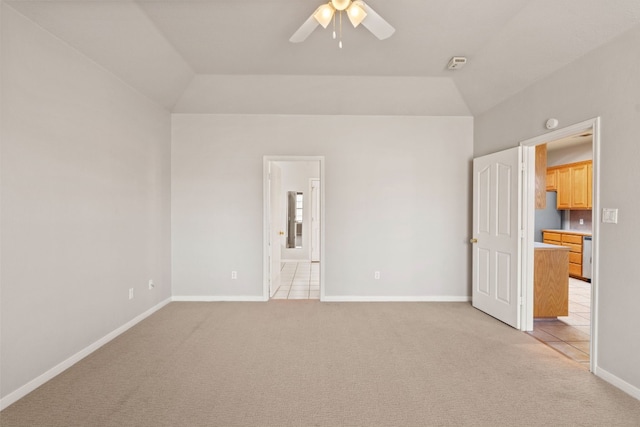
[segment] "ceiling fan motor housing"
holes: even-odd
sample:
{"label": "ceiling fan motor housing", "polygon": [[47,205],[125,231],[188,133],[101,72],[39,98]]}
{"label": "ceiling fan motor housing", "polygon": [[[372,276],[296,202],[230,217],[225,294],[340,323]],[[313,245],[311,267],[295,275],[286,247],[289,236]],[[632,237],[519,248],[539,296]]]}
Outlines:
{"label": "ceiling fan motor housing", "polygon": [[348,8],[351,2],[351,0],[331,0],[331,3],[336,10],[341,11],[342,11]]}

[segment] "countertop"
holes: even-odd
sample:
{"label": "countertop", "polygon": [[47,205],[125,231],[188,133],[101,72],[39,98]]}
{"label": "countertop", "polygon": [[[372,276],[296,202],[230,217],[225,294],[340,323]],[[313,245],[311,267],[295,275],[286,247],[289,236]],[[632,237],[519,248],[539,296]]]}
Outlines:
{"label": "countertop", "polygon": [[590,231],[569,230],[557,229],[543,229],[542,231],[554,232],[561,233],[571,234],[585,236],[592,236],[592,232]]}
{"label": "countertop", "polygon": [[566,246],[562,246],[558,245],[544,243],[538,242],[534,242],[534,250],[542,249],[545,250],[552,250],[550,249],[559,250],[569,250],[570,248]]}

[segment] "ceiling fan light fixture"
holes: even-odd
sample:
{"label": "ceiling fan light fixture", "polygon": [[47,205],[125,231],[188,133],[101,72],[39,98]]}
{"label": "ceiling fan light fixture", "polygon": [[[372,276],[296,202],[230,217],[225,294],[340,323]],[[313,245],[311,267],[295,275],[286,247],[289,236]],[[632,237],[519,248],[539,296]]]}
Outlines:
{"label": "ceiling fan light fixture", "polygon": [[350,21],[354,27],[354,28],[358,26],[363,21],[367,14],[364,9],[357,3],[362,3],[356,1],[351,4],[347,11],[348,16]]}
{"label": "ceiling fan light fixture", "polygon": [[335,10],[342,11],[346,9],[350,6],[351,2],[351,0],[331,0],[331,3]]}
{"label": "ceiling fan light fixture", "polygon": [[327,3],[319,7],[313,15],[320,25],[321,25],[326,29],[330,22],[333,17],[335,10],[331,3]]}

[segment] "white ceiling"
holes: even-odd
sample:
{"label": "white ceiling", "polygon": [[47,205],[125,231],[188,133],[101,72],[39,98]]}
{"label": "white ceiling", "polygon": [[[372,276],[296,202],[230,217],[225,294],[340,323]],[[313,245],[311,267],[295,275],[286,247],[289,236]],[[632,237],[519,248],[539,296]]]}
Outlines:
{"label": "white ceiling", "polygon": [[[462,99],[466,106],[453,108],[460,114],[479,114],[620,34],[640,24],[640,0],[368,0],[368,4],[397,29],[395,35],[381,42],[363,27],[353,29],[346,21],[343,27],[343,49],[339,49],[327,30],[320,27],[303,43],[293,44],[287,40],[324,0],[208,0],[98,1],[56,0],[40,1],[18,0],[5,2],[21,13],[114,73],[126,82],[170,110],[179,105],[185,111],[191,109],[183,96],[197,92],[191,84],[202,85],[202,81],[253,76],[261,80],[277,77],[273,82],[289,82],[287,76],[305,76],[309,79],[333,77],[381,77],[381,98],[388,99],[394,92],[384,92],[384,82],[423,79],[425,89],[446,77],[454,82],[452,96]],[[447,60],[454,55],[466,56],[470,61],[465,68],[453,72],[446,69]],[[412,113],[421,114],[422,109],[414,108]]]}

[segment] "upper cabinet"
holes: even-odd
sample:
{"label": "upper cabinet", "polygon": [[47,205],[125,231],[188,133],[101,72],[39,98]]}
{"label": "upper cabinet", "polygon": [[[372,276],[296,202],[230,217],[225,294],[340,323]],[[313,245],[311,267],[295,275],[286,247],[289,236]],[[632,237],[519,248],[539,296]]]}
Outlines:
{"label": "upper cabinet", "polygon": [[[547,190],[557,190],[557,209],[562,210],[588,210],[592,209],[592,161],[585,161],[547,168]],[[555,184],[555,188],[551,188],[550,183]]]}
{"label": "upper cabinet", "polygon": [[557,184],[558,170],[554,168],[548,168],[546,174],[546,190],[549,191],[557,191]]}

